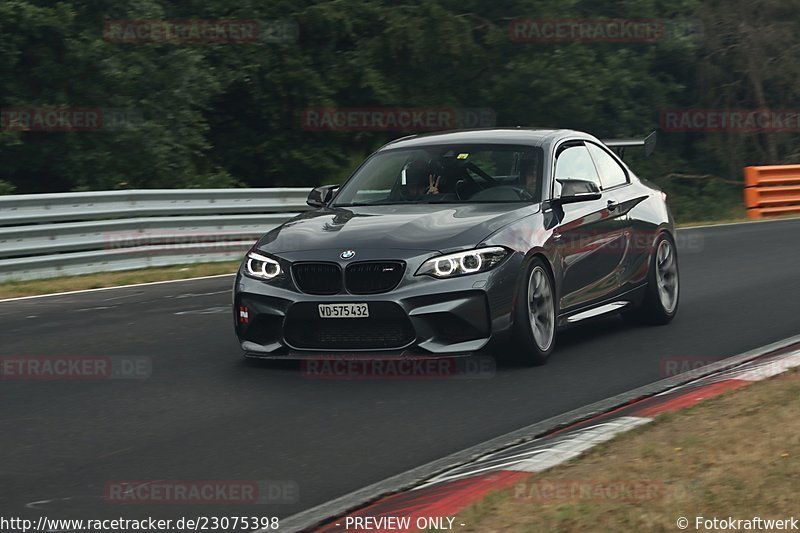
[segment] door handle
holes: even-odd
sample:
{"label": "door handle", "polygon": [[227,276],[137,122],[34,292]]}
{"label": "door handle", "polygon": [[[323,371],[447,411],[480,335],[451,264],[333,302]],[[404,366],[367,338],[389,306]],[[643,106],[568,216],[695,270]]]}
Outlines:
{"label": "door handle", "polygon": [[615,211],[618,207],[618,203],[614,200],[608,200],[607,205],[608,210],[611,211]]}

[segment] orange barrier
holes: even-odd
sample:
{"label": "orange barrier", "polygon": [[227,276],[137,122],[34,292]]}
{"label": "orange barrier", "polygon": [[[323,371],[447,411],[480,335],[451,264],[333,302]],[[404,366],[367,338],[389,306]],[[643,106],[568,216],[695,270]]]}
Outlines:
{"label": "orange barrier", "polygon": [[744,168],[745,176],[745,204],[747,208],[748,219],[761,219],[776,216],[796,214],[800,216],[800,165],[784,165],[782,166],[752,166]]}

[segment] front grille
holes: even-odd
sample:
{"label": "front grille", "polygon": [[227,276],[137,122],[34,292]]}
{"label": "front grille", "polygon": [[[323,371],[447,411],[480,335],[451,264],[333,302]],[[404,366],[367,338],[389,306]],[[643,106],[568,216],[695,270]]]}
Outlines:
{"label": "front grille", "polygon": [[289,309],[284,324],[284,337],[287,343],[295,348],[319,350],[332,349],[391,349],[405,347],[415,339],[414,329],[402,308],[391,302],[369,302],[370,317],[361,318],[318,318],[318,303],[300,302],[295,304]]}
{"label": "front grille", "polygon": [[295,282],[301,291],[310,294],[325,295],[338,294],[341,290],[342,280],[340,267],[334,263],[297,263],[292,266],[292,271]]}
{"label": "front grille", "polygon": [[383,261],[379,262],[361,262],[348,265],[345,271],[345,282],[348,292],[355,294],[376,294],[390,291],[398,285],[402,278],[405,267],[404,263],[397,261]]}

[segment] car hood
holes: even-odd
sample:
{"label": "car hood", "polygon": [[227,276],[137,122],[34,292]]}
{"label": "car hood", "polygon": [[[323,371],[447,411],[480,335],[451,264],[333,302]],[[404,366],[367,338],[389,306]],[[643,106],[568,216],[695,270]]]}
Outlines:
{"label": "car hood", "polygon": [[339,248],[343,249],[374,248],[444,251],[475,246],[488,236],[509,223],[538,212],[539,204],[518,203],[494,204],[434,204],[374,206],[339,208],[325,208],[306,212],[297,216],[263,236],[257,244],[257,248],[268,253],[292,252],[319,249]]}

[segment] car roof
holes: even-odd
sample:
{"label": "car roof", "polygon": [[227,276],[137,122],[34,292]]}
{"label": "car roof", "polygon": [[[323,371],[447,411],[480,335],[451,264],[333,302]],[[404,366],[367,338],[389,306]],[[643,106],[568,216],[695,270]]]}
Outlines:
{"label": "car roof", "polygon": [[508,128],[490,128],[459,130],[421,134],[408,136],[397,139],[381,147],[378,151],[446,144],[513,144],[542,146],[566,137],[572,138],[595,139],[590,135],[580,131],[565,129],[510,127]]}

